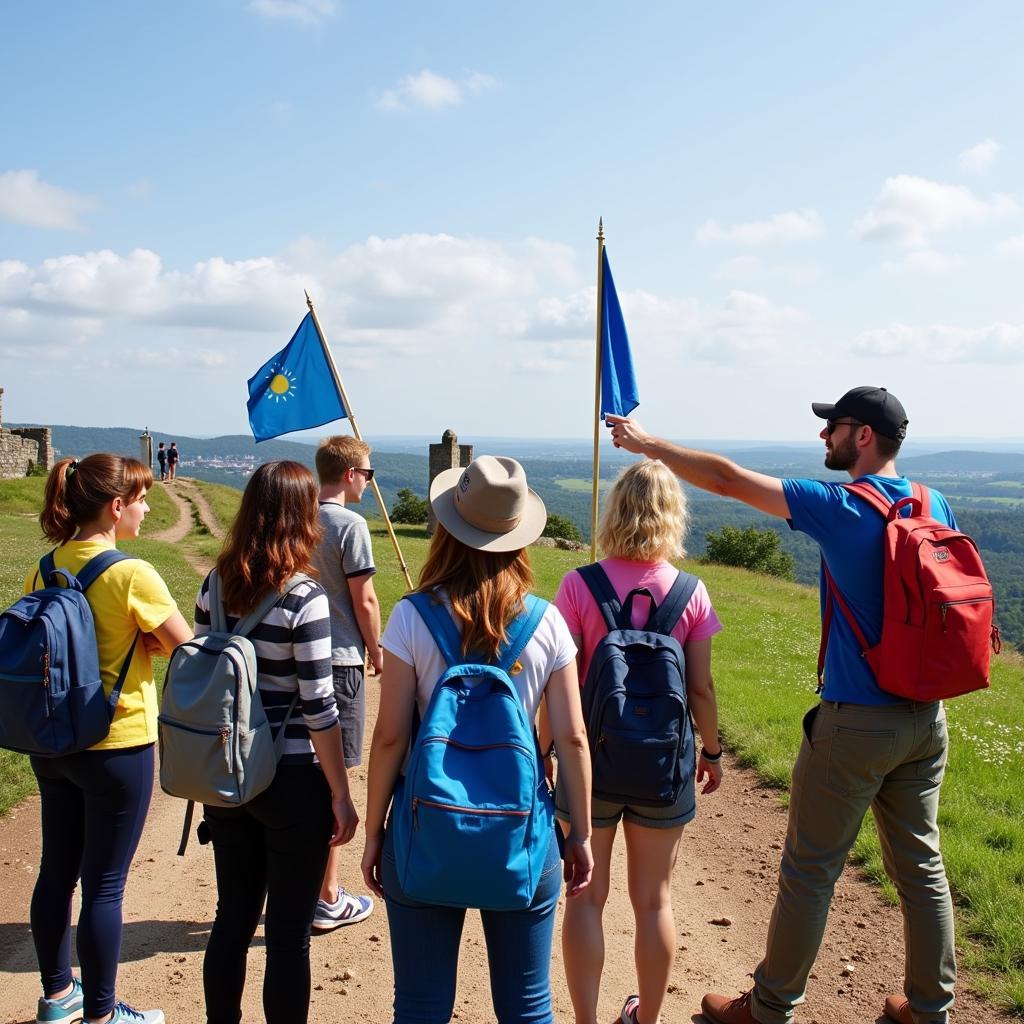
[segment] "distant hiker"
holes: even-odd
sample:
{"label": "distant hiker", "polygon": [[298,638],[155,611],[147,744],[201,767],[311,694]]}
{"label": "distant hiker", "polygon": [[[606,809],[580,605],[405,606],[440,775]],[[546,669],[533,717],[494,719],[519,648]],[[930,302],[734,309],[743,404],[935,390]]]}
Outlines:
{"label": "distant hiker", "polygon": [[168,453],[164,442],[158,443],[157,457],[161,481],[167,480],[167,469]]}
{"label": "distant hiker", "polygon": [[[430,501],[438,522],[417,591],[396,605],[383,635],[384,663],[379,710],[370,753],[363,874],[368,885],[386,900],[395,980],[394,1024],[450,1021],[453,1012],[460,941],[467,906],[518,908],[481,910],[490,966],[493,1013],[501,1023],[551,1023],[550,947],[563,873],[533,723],[543,697],[560,764],[571,823],[565,843],[564,876],[573,900],[591,880],[589,761],[576,672],[574,646],[558,610],[528,593],[534,580],[526,547],[540,536],[546,521],[545,505],[528,487],[522,467],[514,459],[482,456],[465,468],[441,472],[431,484]],[[476,677],[462,686],[462,670]],[[403,883],[424,896],[410,895]]]}
{"label": "distant hiker", "polygon": [[[324,534],[312,557],[319,581],[329,597],[332,642],[331,663],[346,765],[349,769],[361,764],[365,722],[365,696],[364,669],[368,654],[374,675],[380,675],[382,664],[380,608],[373,582],[375,571],[370,534],[365,519],[347,506],[359,503],[374,472],[370,465],[370,445],[351,436],[339,435],[322,440],[315,455],[319,486],[319,519]],[[331,847],[313,925],[316,930],[329,930],[366,919],[373,911],[372,896],[351,894],[338,883],[340,848]]]}
{"label": "distant hiker", "polygon": [[[884,1011],[897,1024],[946,1024],[953,997],[956,972],[951,899],[939,845],[938,801],[947,755],[946,715],[941,701],[913,702],[881,690],[844,615],[836,613],[828,631],[822,700],[804,716],[802,745],[793,772],[787,835],[765,956],[754,972],[754,987],[736,999],[708,993],[701,1004],[705,1015],[717,1024],[785,1024],[805,997],[806,982],[820,947],[834,887],[869,806],[878,826],[885,868],[901,896],[906,947],[904,995],[886,997]],[[823,555],[822,602],[828,593],[827,571],[870,643],[877,642],[882,630],[884,518],[867,502],[838,483],[767,476],[741,467],[720,455],[682,448],[646,433],[634,420],[610,416],[614,445],[663,461],[677,475],[702,489],[739,500],[782,519],[817,542]],[[901,403],[883,388],[858,386],[833,403],[814,403],[811,410],[824,421],[825,466],[866,482],[889,502],[911,497],[912,483],[897,473],[895,461],[909,421]],[[943,495],[930,490],[930,516],[953,527],[955,519]]]}
{"label": "distant hiker", "polygon": [[[605,956],[602,915],[609,893],[611,860],[618,822],[623,820],[629,892],[635,923],[634,958],[639,994],[627,997],[621,1013],[622,1024],[653,1024],[658,1021],[676,949],[676,934],[670,883],[684,826],[696,816],[694,775],[706,794],[719,789],[722,773],[716,702],[711,670],[711,637],[722,629],[702,582],[677,571],[668,560],[681,557],[688,518],[685,497],[672,473],[660,462],[649,459],[626,468],[609,491],[598,533],[598,543],[605,556],[598,564],[566,574],[554,599],[579,650],[578,663],[594,765],[591,817],[595,866],[592,884],[565,908],[562,936],[563,960],[577,1024],[594,1024]],[[617,609],[622,629],[650,629],[650,613],[671,618],[662,627],[680,646],[662,649],[684,655],[684,679],[672,657],[665,678],[642,652],[643,663],[631,669],[625,695],[612,697],[607,712],[597,705],[608,682],[621,676],[603,649],[610,627],[584,573],[589,575]],[[612,649],[624,669],[631,653],[644,647],[643,637],[635,632]],[[559,776],[555,797],[559,819],[567,822],[564,788]],[[691,713],[704,743],[695,758]],[[600,721],[618,747],[593,732]],[[678,743],[665,754],[665,738]],[[662,742],[647,755],[652,740]],[[623,622],[623,606],[632,617]]]}
{"label": "distant hiker", "polygon": [[[51,758],[31,757],[41,798],[42,858],[31,906],[31,928],[45,993],[37,1007],[37,1020],[164,1024],[162,1010],[137,1011],[115,997],[122,934],[122,906],[125,882],[147,815],[154,782],[154,744],[157,738],[157,693],[151,654],[166,654],[193,635],[160,576],[147,561],[132,557],[110,564],[85,594],[95,620],[100,670],[104,692],[110,696],[122,671],[123,683],[107,737],[86,751]],[[94,557],[108,559],[118,540],[136,539],[148,508],[146,494],[153,481],[150,469],[134,459],[99,452],[82,459],[62,458],[49,473],[40,521],[46,538],[58,545],[52,553],[53,566],[87,580],[86,567]],[[73,976],[71,964],[71,900],[81,879],[81,905],[76,936],[82,979]],[[40,568],[27,574],[25,594],[57,582]]]}
{"label": "distant hiker", "polygon": [[176,475],[176,470],[180,456],[176,443],[172,441],[169,449],[167,453],[167,458],[169,481],[174,482]]}
{"label": "distant hiker", "polygon": [[[286,729],[284,750],[271,786],[240,807],[204,807],[204,824],[213,843],[217,888],[217,911],[205,953],[203,973],[207,1021],[239,1021],[248,949],[265,908],[266,966],[263,988],[263,1013],[268,1024],[305,1024],[310,998],[309,939],[329,847],[350,841],[359,820],[350,797],[332,679],[329,601],[322,587],[311,578],[287,591],[249,634],[257,649],[258,688],[273,736]],[[294,575],[308,571],[321,532],[317,519],[317,486],[310,471],[297,462],[273,461],[261,465],[248,481],[238,513],[215,566],[229,630],[271,592],[281,591]],[[211,630],[208,576],[202,585],[195,609],[197,635]]]}

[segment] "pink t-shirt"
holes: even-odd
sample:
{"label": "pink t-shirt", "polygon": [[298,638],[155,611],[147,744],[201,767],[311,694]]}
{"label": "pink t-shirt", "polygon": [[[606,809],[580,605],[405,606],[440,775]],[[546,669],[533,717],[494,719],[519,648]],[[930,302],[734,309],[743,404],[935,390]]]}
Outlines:
{"label": "pink t-shirt", "polygon": [[[579,639],[580,657],[580,685],[585,681],[593,650],[608,631],[600,610],[580,574],[572,570],[563,579],[554,600],[574,639]],[[632,589],[647,588],[657,603],[661,603],[675,582],[677,571],[668,561],[645,563],[615,558],[607,558],[600,561],[621,603]],[[707,639],[722,630],[722,625],[713,608],[704,583],[700,580],[672,635],[684,646],[687,641]],[[651,607],[645,597],[638,597],[633,602],[632,618],[634,627],[643,629]]]}

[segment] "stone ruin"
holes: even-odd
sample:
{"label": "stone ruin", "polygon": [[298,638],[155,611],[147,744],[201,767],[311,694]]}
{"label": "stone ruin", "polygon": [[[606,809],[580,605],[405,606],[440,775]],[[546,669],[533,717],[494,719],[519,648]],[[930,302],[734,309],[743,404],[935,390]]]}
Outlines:
{"label": "stone ruin", "polygon": [[[465,468],[473,461],[473,445],[459,445],[454,430],[446,429],[442,435],[440,444],[429,444],[429,465],[428,496],[430,485],[439,473],[456,468]],[[428,503],[427,533],[432,537],[436,526],[436,518]]]}
{"label": "stone ruin", "polygon": [[28,476],[38,467],[47,472],[51,469],[55,462],[51,427],[17,428],[9,429],[3,428],[2,408],[4,389],[0,386],[0,479],[10,479]]}

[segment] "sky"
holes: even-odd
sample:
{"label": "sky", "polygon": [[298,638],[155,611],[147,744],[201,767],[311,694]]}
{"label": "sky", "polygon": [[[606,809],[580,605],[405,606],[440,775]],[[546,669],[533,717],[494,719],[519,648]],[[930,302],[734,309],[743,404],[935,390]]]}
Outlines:
{"label": "sky", "polygon": [[0,4],[0,371],[5,421],[141,427],[196,436],[247,432],[246,379],[291,338],[311,293],[363,434],[587,437],[593,429],[595,298],[599,217],[629,333],[642,403],[635,414],[648,429],[672,437],[812,441],[821,425],[808,408],[863,383],[889,387],[908,408],[911,437],[1024,438],[1024,229],[1023,6],[1015,2],[806,2],[474,4],[442,0],[382,4],[339,0],[179,0],[174,4],[36,2]]}

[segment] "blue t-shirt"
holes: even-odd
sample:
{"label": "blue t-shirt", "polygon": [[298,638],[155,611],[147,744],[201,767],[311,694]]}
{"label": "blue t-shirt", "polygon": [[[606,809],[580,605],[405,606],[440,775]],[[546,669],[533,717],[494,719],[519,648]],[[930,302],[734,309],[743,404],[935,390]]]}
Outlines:
{"label": "blue t-shirt", "polygon": [[[880,640],[883,614],[883,535],[885,523],[878,511],[837,483],[788,478],[782,480],[790,514],[789,527],[807,534],[817,542],[839,590],[871,645]],[[838,607],[834,610],[826,655],[823,699],[871,705],[894,703],[906,700],[880,690],[855,636]],[[892,502],[911,495],[911,483],[904,477],[897,478],[868,475],[857,479],[869,482]],[[955,518],[944,496],[930,488],[931,517],[956,529]],[[826,588],[823,575],[820,580],[821,606],[824,613]]]}

